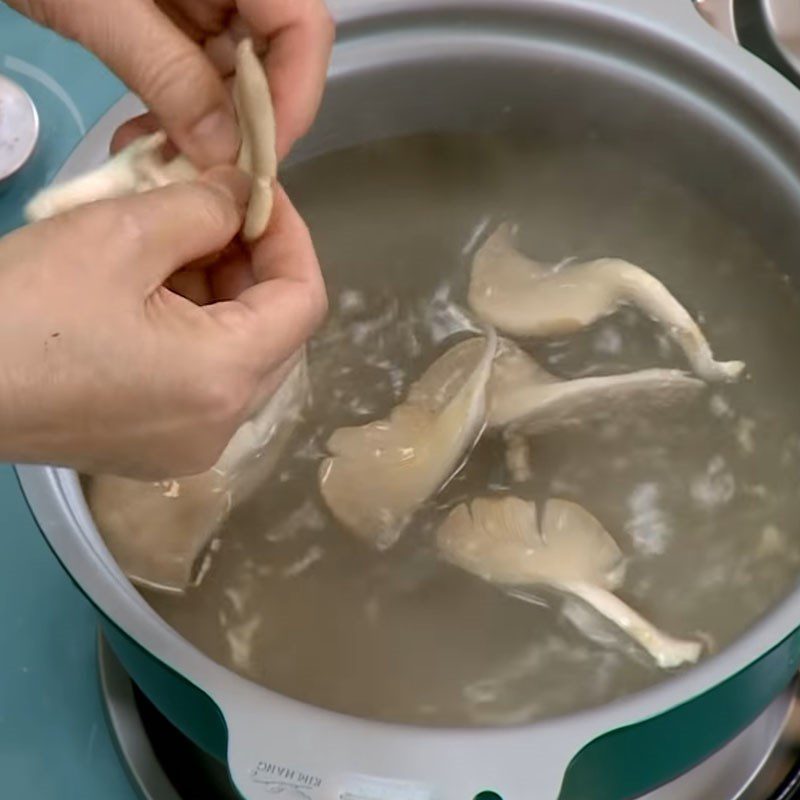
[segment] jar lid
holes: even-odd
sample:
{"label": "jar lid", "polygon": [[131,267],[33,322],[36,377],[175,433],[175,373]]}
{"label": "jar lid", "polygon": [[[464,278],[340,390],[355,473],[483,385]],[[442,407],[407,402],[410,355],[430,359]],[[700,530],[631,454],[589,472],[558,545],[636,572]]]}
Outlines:
{"label": "jar lid", "polygon": [[39,134],[39,120],[35,105],[28,94],[20,86],[0,74],[0,182],[10,177],[19,171],[29,160],[36,146]]}

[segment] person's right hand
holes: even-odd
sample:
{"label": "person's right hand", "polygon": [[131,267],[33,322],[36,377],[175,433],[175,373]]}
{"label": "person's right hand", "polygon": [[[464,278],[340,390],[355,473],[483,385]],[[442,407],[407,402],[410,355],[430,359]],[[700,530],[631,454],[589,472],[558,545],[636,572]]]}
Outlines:
{"label": "person's right hand", "polygon": [[232,167],[213,170],[201,179],[118,200],[96,203],[42,223],[23,228],[0,241],[0,296],[4,299],[0,325],[0,460],[59,464],[87,472],[156,479],[197,473],[213,465],[236,429],[277,387],[291,358],[320,323],[327,307],[324,286],[308,230],[280,188],[268,231],[249,255],[241,253],[217,272],[217,293],[197,304],[164,287],[167,280],[186,265],[225,249],[239,230],[249,191],[248,179]]}
{"label": "person's right hand", "polygon": [[234,70],[234,42],[247,32],[255,38],[269,81],[276,115],[278,156],[281,160],[312,123],[322,96],[335,28],[323,0],[6,0],[13,8],[62,35],[75,40],[98,56],[124,83],[142,99],[152,113],[123,129],[127,141],[145,131],[163,127],[176,147],[201,169],[233,162],[240,144],[232,102],[223,82]]}

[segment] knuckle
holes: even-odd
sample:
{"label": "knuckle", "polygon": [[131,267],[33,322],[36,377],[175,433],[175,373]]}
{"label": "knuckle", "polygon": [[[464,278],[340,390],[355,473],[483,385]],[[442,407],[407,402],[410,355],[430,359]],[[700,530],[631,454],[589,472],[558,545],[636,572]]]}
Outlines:
{"label": "knuckle", "polygon": [[314,333],[324,321],[328,312],[329,304],[326,286],[321,274],[318,273],[306,281],[303,296],[302,317],[305,322],[310,336]]}
{"label": "knuckle", "polygon": [[27,9],[27,16],[44,27],[55,30],[64,35],[74,39],[76,32],[73,24],[75,17],[69,14],[69,4],[58,3],[51,0],[28,0],[24,5]]}
{"label": "knuckle", "polygon": [[146,245],[147,234],[143,223],[139,216],[129,209],[121,209],[115,213],[111,211],[110,207],[98,207],[95,222],[96,230],[106,232],[112,235],[116,245],[123,253],[127,253],[134,257],[144,252]]}
{"label": "knuckle", "polygon": [[193,44],[188,42],[183,46],[175,46],[163,49],[150,58],[142,61],[139,90],[149,101],[173,112],[184,109],[191,110],[192,119],[185,124],[190,124],[204,114],[207,109],[206,105],[186,101],[190,98],[209,98],[211,103],[218,99],[214,83],[209,77],[202,52]]}
{"label": "knuckle", "polygon": [[296,317],[297,333],[304,341],[315,334],[325,320],[328,309],[328,300],[324,285],[320,284],[307,283],[304,293],[298,297],[296,308],[297,312]]}
{"label": "knuckle", "polygon": [[232,374],[232,370],[228,369],[224,372],[220,370],[216,379],[206,381],[203,401],[205,408],[205,415],[212,426],[220,428],[224,432],[232,432],[241,420],[246,410],[252,390],[247,379],[242,377],[238,372]]}
{"label": "knuckle", "polygon": [[310,316],[313,329],[316,330],[324,321],[328,313],[329,307],[329,300],[325,284],[322,279],[318,279],[312,284],[310,294]]}
{"label": "knuckle", "polygon": [[106,253],[109,247],[122,256],[136,256],[141,253],[144,246],[145,233],[140,220],[130,210],[122,209],[117,201],[100,201],[72,209],[47,221],[54,231],[58,231],[79,250],[91,250],[96,259],[98,246]]}

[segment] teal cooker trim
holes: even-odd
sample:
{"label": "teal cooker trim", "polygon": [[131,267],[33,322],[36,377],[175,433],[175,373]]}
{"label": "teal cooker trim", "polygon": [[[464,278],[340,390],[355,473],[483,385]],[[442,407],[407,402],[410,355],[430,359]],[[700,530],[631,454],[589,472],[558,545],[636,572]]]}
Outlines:
{"label": "teal cooker trim", "polygon": [[[789,683],[800,665],[800,632],[796,632],[749,667],[713,689],[670,711],[634,725],[614,731],[593,741],[577,754],[567,769],[559,800],[625,800],[638,797],[691,768],[732,739],[758,716],[763,710]],[[210,697],[144,649],[107,620],[103,626],[107,639],[130,675],[166,717],[185,734],[221,762],[226,762],[228,733],[223,714]]]}

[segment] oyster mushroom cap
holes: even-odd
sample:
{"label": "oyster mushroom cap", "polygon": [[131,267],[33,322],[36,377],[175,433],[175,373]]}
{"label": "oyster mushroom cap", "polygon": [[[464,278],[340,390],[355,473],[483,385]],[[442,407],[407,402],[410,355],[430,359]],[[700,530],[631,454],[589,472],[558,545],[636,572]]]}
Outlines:
{"label": "oyster mushroom cap", "polygon": [[[196,178],[199,172],[183,154],[167,162],[161,152],[168,139],[163,130],[136,140],[97,169],[69,181],[48,187],[37,194],[26,206],[25,215],[29,222],[40,221],[92,202],[117,198]],[[237,48],[233,94],[242,136],[239,166],[254,177],[242,234],[247,241],[258,239],[265,232],[272,209],[274,183],[277,172],[275,121],[268,81],[250,39],[244,39]]]}
{"label": "oyster mushroom cap", "polygon": [[573,333],[612,313],[623,304],[635,305],[655,321],[663,326],[684,352],[694,372],[707,381],[730,381],[739,378],[745,366],[741,361],[720,362],[715,360],[710,347],[698,325],[661,282],[641,268],[620,259],[608,258],[582,263],[548,266],[527,257],[515,247],[511,226],[505,222],[499,226],[474,255],[468,297],[469,305],[480,318],[504,333],[520,336],[552,336]]}
{"label": "oyster mushroom cap", "polygon": [[87,501],[98,528],[112,555],[130,580],[148,588],[171,592],[182,592],[194,582],[200,557],[233,508],[248,498],[272,474],[300,418],[310,396],[305,354],[299,353],[286,379],[254,417],[241,425],[214,467],[198,475],[160,482],[146,482],[106,475],[90,478],[87,490]]}
{"label": "oyster mushroom cap", "polygon": [[[528,433],[540,433],[603,417],[625,415],[635,411],[663,409],[691,399],[706,387],[702,381],[679,370],[649,369],[618,375],[568,379],[561,379],[547,371],[522,349],[509,340],[500,338],[487,389],[487,427],[492,428],[511,428]],[[465,375],[474,369],[482,354],[481,338],[473,337],[460,342],[446,351],[426,372],[413,388],[409,397],[413,402],[434,407],[448,400]]]}
{"label": "oyster mushroom cap", "polygon": [[496,335],[491,330],[482,341],[482,354],[473,369],[463,375],[460,383],[454,383],[445,400],[440,394],[440,402],[422,402],[415,386],[410,391],[407,400],[395,408],[388,418],[362,426],[341,428],[332,434],[327,444],[330,455],[320,466],[320,488],[326,503],[336,518],[358,536],[379,549],[386,549],[395,543],[408,519],[420,505],[443,487],[463,465],[465,457],[478,440],[485,426],[485,390],[496,348]]}
{"label": "oyster mushroom cap", "polygon": [[547,501],[543,517],[543,531],[539,530],[536,503],[513,496],[477,498],[470,503],[462,503],[451,512],[437,532],[437,543],[440,551],[448,561],[492,583],[514,586],[567,581],[588,582],[612,589],[619,585],[623,571],[623,556],[615,541],[594,517],[577,504],[558,499]]}
{"label": "oyster mushroom cap", "polygon": [[624,572],[622,553],[614,540],[595,517],[578,504],[554,498],[546,503],[540,531],[535,503],[511,496],[482,498],[456,506],[437,531],[437,544],[440,552],[447,561],[487,581],[506,587],[512,596],[528,599],[521,587],[544,585],[579,598],[615,624],[649,653],[660,667],[669,668],[696,661],[703,650],[699,642],[677,639],[660,631],[611,592],[621,584]]}

